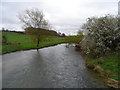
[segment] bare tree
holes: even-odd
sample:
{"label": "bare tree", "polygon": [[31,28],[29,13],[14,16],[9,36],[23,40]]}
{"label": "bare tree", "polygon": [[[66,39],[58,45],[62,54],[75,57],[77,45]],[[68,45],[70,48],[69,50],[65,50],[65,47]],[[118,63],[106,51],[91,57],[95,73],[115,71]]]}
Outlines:
{"label": "bare tree", "polygon": [[[40,10],[36,8],[32,9],[28,9],[23,12],[24,13],[19,14],[19,18],[22,23],[24,24],[23,27],[27,33],[32,35],[33,36],[34,36],[33,40],[34,38],[37,44],[37,49],[39,47],[39,43],[42,37],[43,33],[40,32],[40,30],[46,29],[50,29],[51,27],[51,25],[47,22],[49,21],[45,20],[44,16],[45,16],[43,12]],[[35,32],[37,33],[34,33]]]}
{"label": "bare tree", "polygon": [[28,9],[23,12],[24,13],[19,14],[19,18],[22,23],[24,24],[24,28],[30,27],[37,28],[41,28],[48,29],[50,25],[49,24],[47,20],[45,20],[44,15],[42,11],[36,8],[32,9]]}

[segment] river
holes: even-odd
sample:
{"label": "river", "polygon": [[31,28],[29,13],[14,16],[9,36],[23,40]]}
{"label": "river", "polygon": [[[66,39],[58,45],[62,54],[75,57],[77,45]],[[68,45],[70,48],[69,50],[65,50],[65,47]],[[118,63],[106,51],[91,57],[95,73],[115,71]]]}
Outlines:
{"label": "river", "polygon": [[79,52],[76,51],[74,45],[67,46],[69,45],[65,44],[60,44],[60,45],[39,49],[39,51],[35,50],[20,51],[6,54],[5,53],[2,57],[2,81],[2,87],[5,88],[102,88],[106,87],[104,84],[88,71],[85,65],[85,62]]}

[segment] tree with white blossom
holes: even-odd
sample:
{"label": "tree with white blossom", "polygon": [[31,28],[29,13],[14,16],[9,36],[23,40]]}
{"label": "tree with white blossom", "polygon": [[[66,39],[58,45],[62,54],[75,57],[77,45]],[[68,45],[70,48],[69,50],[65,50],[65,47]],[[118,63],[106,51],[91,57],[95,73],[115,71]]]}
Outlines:
{"label": "tree with white blossom", "polygon": [[119,22],[118,18],[119,20],[119,18],[115,16],[108,15],[106,16],[97,18],[97,17],[88,18],[87,22],[82,26],[82,29],[84,32],[85,33],[84,38],[81,43],[82,48],[88,53],[92,54],[94,56],[99,56],[112,51],[112,52],[114,51],[115,52],[119,52],[120,48],[120,28],[118,24]]}

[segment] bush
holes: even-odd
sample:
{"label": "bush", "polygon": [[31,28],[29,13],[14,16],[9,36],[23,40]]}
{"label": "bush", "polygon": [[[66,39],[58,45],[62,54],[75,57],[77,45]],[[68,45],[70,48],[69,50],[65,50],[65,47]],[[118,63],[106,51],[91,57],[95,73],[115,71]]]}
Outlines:
{"label": "bush", "polygon": [[85,33],[84,38],[81,43],[82,49],[86,51],[88,53],[98,57],[104,54],[108,54],[107,53],[112,51],[113,52],[119,52],[120,48],[120,27],[118,27],[118,23],[119,19],[118,21],[119,18],[114,16],[106,15],[108,16],[97,18],[98,17],[88,18],[88,19],[86,23],[82,26],[82,28],[84,32]]}

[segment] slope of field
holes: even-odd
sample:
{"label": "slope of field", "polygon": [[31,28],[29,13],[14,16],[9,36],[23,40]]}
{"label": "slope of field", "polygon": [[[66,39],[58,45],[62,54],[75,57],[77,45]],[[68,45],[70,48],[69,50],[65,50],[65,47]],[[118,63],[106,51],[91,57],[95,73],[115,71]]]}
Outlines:
{"label": "slope of field", "polygon": [[[7,44],[3,44],[2,46],[2,50],[0,50],[0,54],[1,52],[2,54],[14,51],[24,50],[31,49],[35,49],[36,47],[36,43],[30,38],[32,38],[31,36],[19,33],[11,32],[2,32],[2,36],[4,35],[7,39]],[[68,36],[64,37],[52,36],[46,36],[43,38],[42,39],[39,45],[39,48],[41,48],[54,45],[64,43],[79,43],[82,37],[80,36]]]}

